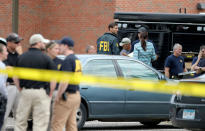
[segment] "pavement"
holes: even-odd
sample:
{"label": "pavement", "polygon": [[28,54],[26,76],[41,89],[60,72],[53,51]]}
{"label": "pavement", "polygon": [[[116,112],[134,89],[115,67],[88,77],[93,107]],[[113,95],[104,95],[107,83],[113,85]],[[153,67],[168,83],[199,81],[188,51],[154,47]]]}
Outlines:
{"label": "pavement", "polygon": [[[144,130],[149,131],[187,131],[189,130],[176,128],[172,126],[170,121],[162,122],[157,126],[152,128],[144,126],[138,122],[102,122],[95,120],[97,121],[90,121],[86,122],[84,128],[83,127],[82,131],[102,131],[100,130],[107,131],[146,131]],[[9,118],[6,127],[6,131],[14,131],[14,128],[15,122],[13,118]]]}

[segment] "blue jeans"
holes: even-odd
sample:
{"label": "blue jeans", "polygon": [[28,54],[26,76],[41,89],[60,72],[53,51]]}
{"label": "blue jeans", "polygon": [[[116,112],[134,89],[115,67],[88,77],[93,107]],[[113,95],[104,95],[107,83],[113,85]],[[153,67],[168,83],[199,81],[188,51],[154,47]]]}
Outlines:
{"label": "blue jeans", "polygon": [[0,131],[3,125],[4,120],[4,116],[6,111],[7,100],[4,96],[0,94]]}

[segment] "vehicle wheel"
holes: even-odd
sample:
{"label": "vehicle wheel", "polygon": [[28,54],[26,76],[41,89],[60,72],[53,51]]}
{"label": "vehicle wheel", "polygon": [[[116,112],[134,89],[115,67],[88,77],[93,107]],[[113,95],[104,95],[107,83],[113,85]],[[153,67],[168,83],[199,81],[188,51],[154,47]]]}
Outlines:
{"label": "vehicle wheel", "polygon": [[162,121],[141,121],[140,123],[146,126],[148,126],[152,127],[157,125]]}
{"label": "vehicle wheel", "polygon": [[84,103],[83,105],[81,102],[80,107],[77,111],[76,117],[78,129],[81,129],[83,127],[87,117],[87,111],[84,105]]}

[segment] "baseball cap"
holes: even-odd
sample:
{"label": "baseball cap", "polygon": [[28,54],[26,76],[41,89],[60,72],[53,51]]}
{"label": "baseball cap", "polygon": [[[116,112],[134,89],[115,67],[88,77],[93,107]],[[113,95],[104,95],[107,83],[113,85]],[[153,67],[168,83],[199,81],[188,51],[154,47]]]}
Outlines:
{"label": "baseball cap", "polygon": [[49,39],[44,39],[43,43],[47,44],[51,41]]}
{"label": "baseball cap", "polygon": [[122,46],[126,44],[130,44],[131,42],[132,41],[128,38],[123,38],[121,42],[120,41],[120,46]]}
{"label": "baseball cap", "polygon": [[7,37],[7,39],[6,37],[7,42],[12,42],[17,43],[21,41],[22,40],[24,39],[20,37],[19,36],[19,35],[15,33],[10,33]]}
{"label": "baseball cap", "polygon": [[69,37],[64,37],[57,43],[62,44],[70,46],[68,47],[73,47],[74,45],[74,41]]}
{"label": "baseball cap", "polygon": [[30,37],[29,42],[30,45],[40,42],[42,42],[42,43],[46,42],[46,40],[41,34],[34,34]]}
{"label": "baseball cap", "polygon": [[147,29],[144,27],[140,27],[138,30],[138,32],[147,32]]}
{"label": "baseball cap", "polygon": [[0,37],[0,43],[5,44],[3,45],[7,45],[7,42],[5,38]]}

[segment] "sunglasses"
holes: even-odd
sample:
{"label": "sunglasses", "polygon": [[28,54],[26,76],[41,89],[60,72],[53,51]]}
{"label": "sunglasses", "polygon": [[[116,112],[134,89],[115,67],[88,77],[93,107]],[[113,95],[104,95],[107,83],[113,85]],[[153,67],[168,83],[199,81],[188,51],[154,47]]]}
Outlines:
{"label": "sunglasses", "polygon": [[14,42],[15,44],[19,44],[21,42]]}

